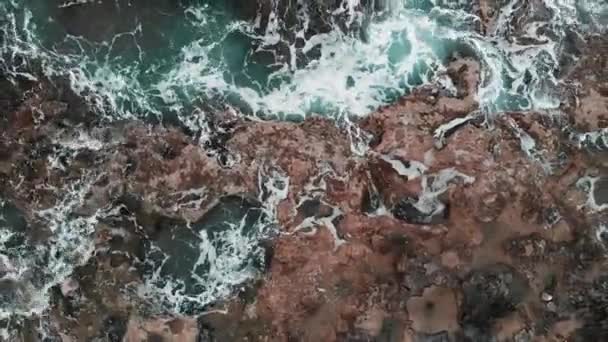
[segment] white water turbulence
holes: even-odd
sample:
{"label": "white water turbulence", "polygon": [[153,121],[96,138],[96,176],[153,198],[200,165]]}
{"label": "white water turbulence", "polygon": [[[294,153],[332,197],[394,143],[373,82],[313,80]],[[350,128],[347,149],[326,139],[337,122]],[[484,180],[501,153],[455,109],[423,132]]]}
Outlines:
{"label": "white water turbulence", "polygon": [[74,213],[80,208],[89,189],[88,181],[84,179],[62,190],[66,194],[55,206],[36,212],[32,222],[28,222],[19,209],[9,202],[0,198],[0,340],[9,340],[15,334],[12,330],[19,326],[21,320],[34,315],[39,316],[44,314],[49,305],[50,289],[59,284],[71,275],[75,268],[85,264],[94,252],[94,236],[95,228],[101,212],[88,216],[82,216]]}
{"label": "white water turbulence", "polygon": [[143,270],[144,281],[138,290],[138,295],[146,299],[154,311],[178,313],[188,315],[199,314],[205,311],[207,305],[219,299],[228,297],[234,291],[235,287],[255,278],[264,259],[264,251],[259,242],[266,229],[259,209],[241,198],[229,198],[223,200],[198,223],[181,223],[164,227],[161,236],[148,238],[146,242],[146,253]]}
{"label": "white water turbulence", "polygon": [[[476,1],[402,0],[379,1],[385,5],[374,14],[364,13],[358,0],[343,0],[342,5],[331,14],[331,18],[347,18],[340,22],[332,20],[330,29],[311,35],[312,18],[303,0],[296,1],[298,8],[289,25],[281,20],[280,0],[270,1],[274,4],[263,27],[259,16],[250,20],[237,20],[213,3],[192,1],[173,9],[161,23],[138,21],[109,36],[89,40],[83,32],[65,33],[60,24],[62,12],[87,7],[87,2],[27,1],[11,0],[0,5],[2,29],[1,70],[14,77],[37,78],[32,69],[39,68],[45,76],[67,79],[73,90],[86,99],[95,112],[109,119],[133,117],[177,117],[183,122],[193,123],[191,115],[204,115],[210,110],[231,107],[246,115],[295,119],[314,113],[337,117],[341,115],[362,116],[383,105],[390,103],[419,85],[437,82],[450,59],[456,56],[468,56],[479,60],[482,66],[482,82],[478,91],[481,107],[488,112],[553,108],[558,105],[557,88],[563,67],[577,60],[571,42],[590,34],[605,32],[608,19],[608,5],[602,0],[575,1],[571,0],[505,1],[492,25],[483,29]],[[129,12],[123,7],[117,9],[119,15]],[[153,31],[155,27],[164,34],[156,36]],[[158,40],[158,46],[151,45],[150,40]],[[348,30],[356,26],[362,30]]]}
{"label": "white water turbulence", "polygon": [[[196,132],[205,131],[205,116],[211,112],[229,110],[250,117],[298,120],[315,113],[335,118],[363,116],[381,106],[392,103],[419,85],[442,84],[448,62],[456,57],[472,57],[480,62],[482,80],[477,93],[482,111],[489,113],[511,110],[556,108],[559,104],[558,87],[565,70],[577,60],[576,41],[588,35],[606,33],[608,25],[608,3],[603,0],[503,0],[496,17],[486,28],[475,1],[419,0],[387,0],[373,13],[360,6],[366,1],[344,0],[330,15],[325,28],[315,28],[320,22],[305,4],[314,0],[291,0],[298,10],[285,22],[280,0],[267,0],[272,5],[267,14],[243,19],[212,1],[174,1],[175,5],[156,9],[154,0],[137,8],[138,0],[74,1],[50,0],[0,0],[0,74],[17,83],[45,78],[68,87],[88,104],[91,114],[105,120],[134,119],[175,120]],[[168,221],[158,236],[146,236],[141,285],[137,294],[153,303],[161,303],[157,310],[184,314],[201,313],[210,303],[230,295],[236,287],[256,277],[264,266],[264,249],[259,243],[273,231],[278,201],[287,197],[289,179],[276,170],[260,170],[259,199],[225,198],[198,222]],[[76,214],[93,179],[84,179],[71,187],[52,190],[66,194],[54,207],[37,213],[30,223],[8,200],[0,204],[0,329],[12,326],[11,320],[43,314],[48,307],[49,290],[67,278],[94,253],[93,235],[99,219],[109,217],[106,212],[84,217]],[[78,139],[56,143],[67,149],[87,148],[93,152],[108,146],[80,135]],[[415,205],[418,210],[437,211],[435,197],[444,189],[428,183],[428,196]],[[31,224],[46,226],[42,236],[29,235]],[[417,172],[422,176],[425,170],[413,170],[391,163],[400,173]],[[469,179],[447,170],[442,184],[456,178]],[[0,330],[0,340],[9,338],[9,331]]]}
{"label": "white water turbulence", "polygon": [[159,236],[148,236],[146,240],[146,254],[143,267],[144,281],[138,290],[138,295],[146,299],[152,310],[160,312],[171,312],[186,315],[196,315],[208,311],[208,305],[220,299],[229,297],[238,288],[244,289],[248,282],[259,276],[267,261],[266,251],[261,242],[269,238],[275,231],[277,204],[286,198],[289,180],[276,170],[265,170],[259,174],[259,199],[249,199],[236,196],[223,197],[198,222],[166,222]]}

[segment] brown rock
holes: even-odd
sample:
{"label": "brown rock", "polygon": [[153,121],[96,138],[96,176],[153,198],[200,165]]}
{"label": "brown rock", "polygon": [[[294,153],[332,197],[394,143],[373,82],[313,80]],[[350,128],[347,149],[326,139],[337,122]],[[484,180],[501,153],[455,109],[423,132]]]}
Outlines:
{"label": "brown rock", "polygon": [[407,308],[409,316],[412,321],[412,328],[418,332],[428,334],[433,334],[445,331],[453,333],[459,329],[458,318],[458,300],[453,290],[451,289],[432,286],[424,290],[422,296],[410,298],[407,303]]}
{"label": "brown rock", "polygon": [[159,341],[184,342],[194,342],[198,341],[198,336],[199,332],[196,320],[185,318],[173,318],[163,319],[159,318],[150,320],[141,320],[137,318],[132,318],[129,322],[127,332],[125,338],[125,342],[134,342],[149,341],[155,339]]}

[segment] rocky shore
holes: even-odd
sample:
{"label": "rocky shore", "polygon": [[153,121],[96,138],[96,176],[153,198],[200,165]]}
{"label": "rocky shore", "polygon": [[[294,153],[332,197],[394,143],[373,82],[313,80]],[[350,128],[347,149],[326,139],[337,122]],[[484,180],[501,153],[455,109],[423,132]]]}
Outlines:
{"label": "rocky shore", "polygon": [[[486,341],[608,341],[608,231],[606,217],[608,205],[608,59],[606,38],[593,36],[578,44],[583,56],[565,73],[561,111],[484,114],[475,102],[481,68],[473,58],[454,58],[446,73],[458,90],[454,95],[436,86],[425,86],[356,122],[338,122],[315,116],[300,122],[251,121],[229,110],[207,118],[203,132],[139,121],[102,122],[59,80],[0,82],[0,218],[13,230],[12,241],[2,241],[4,247],[29,245],[33,252],[48,244],[48,238],[62,231],[46,213],[67,207],[72,229],[83,229],[79,222],[93,222],[90,250],[64,251],[61,257],[76,264],[67,277],[49,289],[51,305],[42,313],[0,319],[18,341],[378,341],[389,342]],[[227,210],[229,219],[259,233],[250,248],[254,278],[222,288],[224,300],[207,302],[201,307],[185,302],[174,308],[141,293],[141,286],[152,277],[149,267],[160,267],[153,251],[162,250],[169,264],[158,269],[172,277],[192,277],[199,251],[188,249],[191,231],[219,232]],[[8,307],[29,308],[35,301],[22,283],[5,279],[0,282],[0,302]],[[19,275],[36,289],[37,279],[68,271],[41,269],[38,274]],[[0,276],[12,272],[10,265],[0,258]],[[480,8],[491,26],[492,15],[484,1]],[[52,249],[39,264],[58,257]],[[185,293],[193,296],[202,290],[186,287]]]}

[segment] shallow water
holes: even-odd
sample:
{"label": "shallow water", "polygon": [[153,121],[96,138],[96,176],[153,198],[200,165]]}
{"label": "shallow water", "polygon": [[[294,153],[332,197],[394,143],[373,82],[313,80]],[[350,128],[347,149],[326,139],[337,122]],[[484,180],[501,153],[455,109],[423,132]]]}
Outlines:
{"label": "shallow water", "polygon": [[214,300],[228,296],[232,291],[232,287],[241,284],[255,276],[262,266],[264,252],[257,241],[263,233],[264,226],[260,208],[257,204],[242,198],[234,196],[223,198],[198,221],[188,224],[168,221],[158,235],[149,237],[145,243],[146,255],[142,268],[146,285],[140,289],[140,295],[151,298],[151,302],[160,301],[163,309],[186,314],[196,314],[204,311],[206,306]]}

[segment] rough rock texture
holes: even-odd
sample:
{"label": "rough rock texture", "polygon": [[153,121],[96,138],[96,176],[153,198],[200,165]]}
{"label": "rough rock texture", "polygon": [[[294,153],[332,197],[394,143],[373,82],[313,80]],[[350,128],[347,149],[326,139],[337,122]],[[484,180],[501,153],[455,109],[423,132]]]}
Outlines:
{"label": "rough rock texture", "polygon": [[[595,59],[582,59],[568,77],[582,85],[562,117],[533,112],[478,116],[475,92],[479,78],[479,64],[467,58],[451,62],[447,72],[460,91],[454,98],[426,86],[347,128],[317,116],[300,123],[278,122],[253,122],[218,114],[213,124],[224,132],[203,144],[178,129],[135,122],[98,123],[92,120],[86,109],[61,83],[1,82],[0,195],[22,213],[28,239],[42,243],[51,234],[34,213],[57,205],[67,185],[83,178],[95,179],[75,215],[89,217],[102,208],[118,212],[94,227],[95,254],[66,280],[51,289],[50,330],[64,341],[564,341],[608,340],[607,231],[605,227],[608,179],[606,154],[580,143],[579,134],[605,127],[606,73],[605,53]],[[172,226],[204,221],[208,213],[229,198],[266,207],[276,223],[274,234],[264,243],[268,253],[259,277],[226,298],[190,316],[154,311],[134,290],[143,281],[139,262],[145,258],[145,240],[170,240]],[[364,131],[369,139],[365,152],[356,151],[353,126]],[[22,340],[43,340],[35,334],[36,319],[23,325]],[[605,38],[592,38],[588,46],[605,46]],[[285,196],[273,198],[269,193],[287,186]],[[0,290],[10,289],[11,284],[0,283]]]}
{"label": "rough rock texture", "polygon": [[608,127],[608,118],[605,116],[608,111],[608,75],[602,71],[608,68],[608,45],[602,37],[595,36],[590,38],[585,45],[580,47],[583,56],[574,66],[568,76],[571,82],[571,95],[567,97],[570,101],[566,103],[566,109],[569,113],[576,127],[584,131],[593,131]]}

